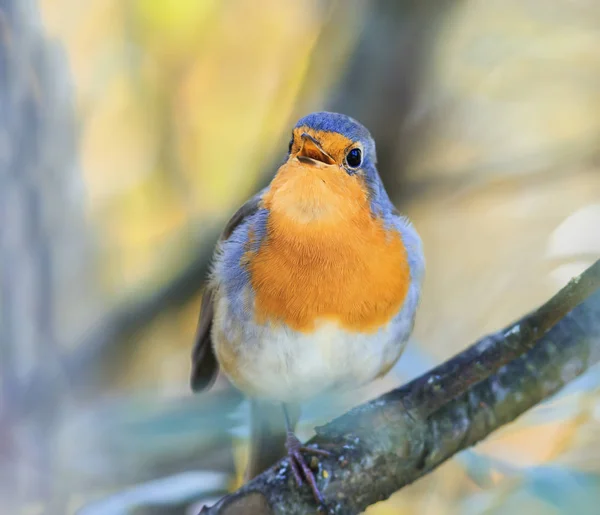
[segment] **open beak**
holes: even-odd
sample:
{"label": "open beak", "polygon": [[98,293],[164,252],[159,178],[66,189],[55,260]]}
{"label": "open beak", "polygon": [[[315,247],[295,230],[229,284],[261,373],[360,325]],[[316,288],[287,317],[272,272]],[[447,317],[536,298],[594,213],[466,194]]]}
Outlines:
{"label": "open beak", "polygon": [[302,141],[302,146],[296,156],[300,162],[313,165],[319,162],[329,165],[335,164],[335,160],[326,152],[322,148],[318,141],[307,133],[303,133],[301,137]]}

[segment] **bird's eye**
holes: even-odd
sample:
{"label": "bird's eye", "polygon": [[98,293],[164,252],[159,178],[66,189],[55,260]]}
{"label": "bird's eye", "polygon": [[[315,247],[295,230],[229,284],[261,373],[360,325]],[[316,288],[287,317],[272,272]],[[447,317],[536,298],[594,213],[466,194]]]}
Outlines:
{"label": "bird's eye", "polygon": [[362,161],[362,154],[360,148],[352,148],[348,153],[346,157],[346,161],[348,165],[352,168],[356,168],[360,166]]}

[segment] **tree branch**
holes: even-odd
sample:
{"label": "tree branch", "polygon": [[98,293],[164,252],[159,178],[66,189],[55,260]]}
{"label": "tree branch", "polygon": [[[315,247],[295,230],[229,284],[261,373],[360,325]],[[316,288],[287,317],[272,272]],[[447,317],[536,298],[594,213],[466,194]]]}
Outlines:
{"label": "tree branch", "polygon": [[[434,412],[449,400],[464,393],[472,386],[485,379],[508,363],[531,350],[543,335],[573,309],[596,291],[600,284],[600,262],[597,262],[579,276],[573,279],[557,294],[539,308],[506,328],[483,338],[474,345],[431,371],[412,383],[413,393],[410,399],[405,400],[406,408],[417,409],[425,416]],[[431,381],[430,376],[436,377],[435,381]]]}
{"label": "tree branch", "polygon": [[[320,487],[328,504],[326,509],[335,514],[356,514],[431,471],[456,453],[474,444],[552,394],[600,360],[600,260],[571,282],[542,307],[501,331],[485,337],[457,356],[404,386],[357,408],[317,430],[317,436],[309,442],[331,450],[335,457],[322,459],[319,465]],[[287,459],[283,459],[259,476],[203,513],[212,515],[259,514],[315,514],[315,505],[309,490],[296,488]]]}

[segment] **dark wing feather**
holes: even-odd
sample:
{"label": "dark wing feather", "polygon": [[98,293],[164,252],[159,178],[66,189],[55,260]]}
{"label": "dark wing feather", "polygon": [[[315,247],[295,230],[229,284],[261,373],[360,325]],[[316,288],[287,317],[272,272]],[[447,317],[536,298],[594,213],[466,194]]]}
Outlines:
{"label": "dark wing feather", "polygon": [[[211,331],[213,323],[214,309],[214,295],[211,287],[207,286],[202,298],[199,321],[192,356],[191,389],[196,392],[201,391],[211,386],[216,379],[218,372],[218,363],[215,356],[211,340]],[[259,208],[264,189],[248,201],[235,213],[226,225],[220,237],[220,242],[227,240],[244,219],[256,212]]]}
{"label": "dark wing feather", "polygon": [[201,391],[211,386],[215,380],[218,372],[218,364],[211,345],[211,332],[214,314],[213,297],[213,292],[208,286],[203,294],[195,343],[192,354],[192,364],[191,387],[194,392]]}

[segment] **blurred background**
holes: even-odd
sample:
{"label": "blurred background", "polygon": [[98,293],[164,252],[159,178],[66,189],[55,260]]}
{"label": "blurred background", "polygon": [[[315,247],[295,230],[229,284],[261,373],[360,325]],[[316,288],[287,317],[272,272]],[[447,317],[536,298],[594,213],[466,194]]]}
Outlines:
{"label": "blurred background", "polygon": [[[300,116],[321,109],[345,112],[367,125],[377,141],[381,175],[396,206],[411,218],[424,239],[428,273],[415,333],[403,358],[386,378],[339,402],[336,411],[319,403],[308,407],[301,422],[304,436],[336,413],[406,381],[537,306],[600,256],[600,4],[594,0],[329,1],[229,0],[0,0],[0,513],[80,514],[189,514],[241,483],[247,443],[247,412],[242,398],[221,379],[209,394],[193,397],[188,389],[190,355],[205,274],[218,231],[237,207],[270,179],[285,151],[291,128]],[[465,451],[422,480],[367,510],[367,514],[595,514],[600,498],[600,372],[596,366],[556,398],[536,408],[473,449]]]}

